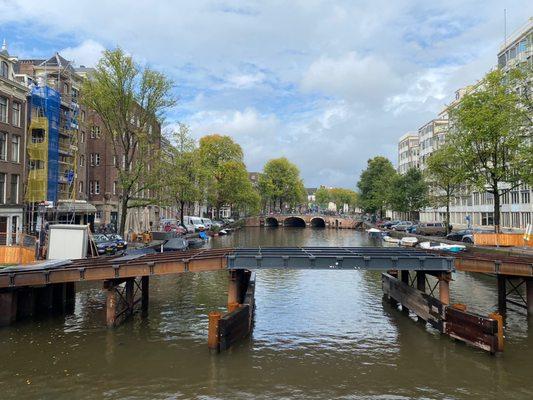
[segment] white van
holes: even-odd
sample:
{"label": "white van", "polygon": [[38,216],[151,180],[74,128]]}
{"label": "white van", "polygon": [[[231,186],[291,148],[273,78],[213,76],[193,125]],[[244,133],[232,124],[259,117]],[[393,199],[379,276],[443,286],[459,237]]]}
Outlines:
{"label": "white van", "polygon": [[190,226],[189,225],[193,226],[196,231],[201,229],[205,229],[206,227],[200,217],[188,216],[184,216],[184,222],[186,226]]}
{"label": "white van", "polygon": [[205,228],[209,230],[211,229],[213,224],[211,219],[207,218],[201,218],[203,224]]}

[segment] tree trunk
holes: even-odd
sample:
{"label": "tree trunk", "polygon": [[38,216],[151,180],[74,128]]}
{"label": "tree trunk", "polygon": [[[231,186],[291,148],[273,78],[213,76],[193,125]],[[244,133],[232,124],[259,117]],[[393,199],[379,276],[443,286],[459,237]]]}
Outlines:
{"label": "tree trunk", "polygon": [[184,211],[185,201],[181,200],[179,201],[180,205],[180,222],[181,226],[185,228],[184,219]]}
{"label": "tree trunk", "polygon": [[446,207],[446,216],[445,220],[446,226],[446,234],[449,234],[450,232],[450,198],[449,191],[446,196],[447,196]]}
{"label": "tree trunk", "polygon": [[495,232],[498,233],[500,232],[500,194],[496,183],[496,189],[493,190],[494,200],[494,224]]}
{"label": "tree trunk", "polygon": [[120,220],[119,231],[119,232],[122,237],[126,237],[125,234],[125,226],[128,208],[127,209],[128,198],[124,196],[123,196],[121,200]]}

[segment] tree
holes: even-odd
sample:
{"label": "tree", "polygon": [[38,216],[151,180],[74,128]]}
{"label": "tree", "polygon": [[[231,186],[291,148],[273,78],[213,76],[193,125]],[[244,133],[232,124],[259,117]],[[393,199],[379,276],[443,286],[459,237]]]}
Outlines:
{"label": "tree", "polygon": [[[502,70],[495,70],[487,74],[474,91],[464,96],[456,107],[450,113],[452,131],[448,136],[448,141],[457,153],[458,167],[466,181],[478,189],[493,194],[494,225],[496,232],[500,232],[500,208],[501,196],[523,184],[532,181],[532,163],[533,143],[531,129],[531,111],[527,105],[527,98],[515,88],[514,71],[507,75]],[[529,89],[522,91],[527,93]]]}
{"label": "tree", "polygon": [[172,132],[170,136],[173,144],[163,155],[160,177],[162,185],[161,192],[165,199],[174,204],[178,205],[180,216],[180,223],[184,226],[184,215],[185,205],[189,206],[197,201],[201,201],[203,197],[206,179],[206,171],[202,164],[194,141],[190,136],[189,129],[187,125],[179,123],[178,130]]}
{"label": "tree", "polygon": [[368,160],[366,169],[362,172],[359,180],[357,186],[359,190],[358,205],[366,212],[375,213],[379,211],[380,218],[383,218],[383,209],[388,204],[389,191],[392,180],[396,176],[396,172],[392,164],[387,158],[381,156],[377,156],[372,159]]}
{"label": "tree", "polygon": [[424,179],[420,170],[416,168],[411,168],[403,175],[396,175],[392,180],[391,185],[391,189],[389,193],[389,202],[393,210],[401,212],[405,212],[409,213],[409,218],[413,219],[412,213],[418,211],[429,204],[428,197],[428,186]]}
{"label": "tree", "polygon": [[330,193],[331,200],[335,203],[338,211],[342,210],[346,203],[350,208],[354,208],[357,200],[357,196],[356,192],[348,189],[340,188],[333,188],[329,191]]}
{"label": "tree", "polygon": [[123,236],[128,208],[149,203],[151,199],[143,196],[146,189],[156,189],[156,183],[153,179],[153,171],[160,154],[156,151],[160,138],[158,133],[164,110],[176,104],[170,93],[173,83],[163,74],[152,69],[138,66],[130,56],[126,55],[122,49],[118,48],[114,50],[106,50],[94,70],[83,83],[81,100],[84,105],[98,114],[105,128],[104,133],[111,144],[118,172],[118,185],[120,192],[120,212],[119,231]]}
{"label": "tree", "polygon": [[328,204],[331,200],[331,196],[330,191],[326,188],[322,186],[320,187],[319,187],[315,193],[315,201],[318,206],[323,209],[327,208]]}
{"label": "tree", "polygon": [[281,211],[285,205],[295,207],[304,203],[306,196],[306,192],[302,181],[299,175],[299,169],[286,158],[281,158],[269,160],[265,165],[262,173],[259,179],[259,185],[261,196],[274,208],[278,206]]}
{"label": "tree", "polygon": [[426,173],[427,179],[430,189],[430,197],[433,203],[437,206],[446,206],[446,215],[445,219],[446,227],[446,233],[449,233],[450,221],[450,207],[451,199],[459,190],[464,183],[464,179],[461,173],[458,169],[459,162],[455,149],[448,145],[445,145],[430,155],[427,161],[427,168]]}
{"label": "tree", "polygon": [[257,209],[258,205],[258,196],[254,194],[254,190],[248,176],[246,168],[243,161],[243,153],[240,145],[234,142],[229,136],[224,136],[215,134],[202,137],[200,140],[199,151],[199,157],[209,176],[207,182],[207,198],[214,209],[218,212],[222,206],[226,205],[231,206],[236,209],[242,209],[247,208],[251,210]]}

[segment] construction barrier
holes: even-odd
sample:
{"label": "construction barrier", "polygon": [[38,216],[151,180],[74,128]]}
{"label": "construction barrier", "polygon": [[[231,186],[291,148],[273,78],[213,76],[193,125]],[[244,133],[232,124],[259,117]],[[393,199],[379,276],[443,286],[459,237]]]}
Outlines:
{"label": "construction barrier", "polygon": [[526,240],[525,235],[521,233],[474,233],[474,244],[482,246],[491,246],[514,247],[533,247],[533,242],[530,240]]}

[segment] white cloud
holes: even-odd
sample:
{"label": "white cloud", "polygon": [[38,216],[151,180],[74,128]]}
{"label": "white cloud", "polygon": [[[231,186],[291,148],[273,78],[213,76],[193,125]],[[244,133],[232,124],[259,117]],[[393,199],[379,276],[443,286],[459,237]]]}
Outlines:
{"label": "white cloud", "polygon": [[72,61],[78,66],[83,65],[89,67],[95,66],[102,54],[104,50],[104,46],[93,40],[89,39],[84,41],[79,45],[75,47],[68,47],[63,49],[59,51],[61,55],[67,59]]}

